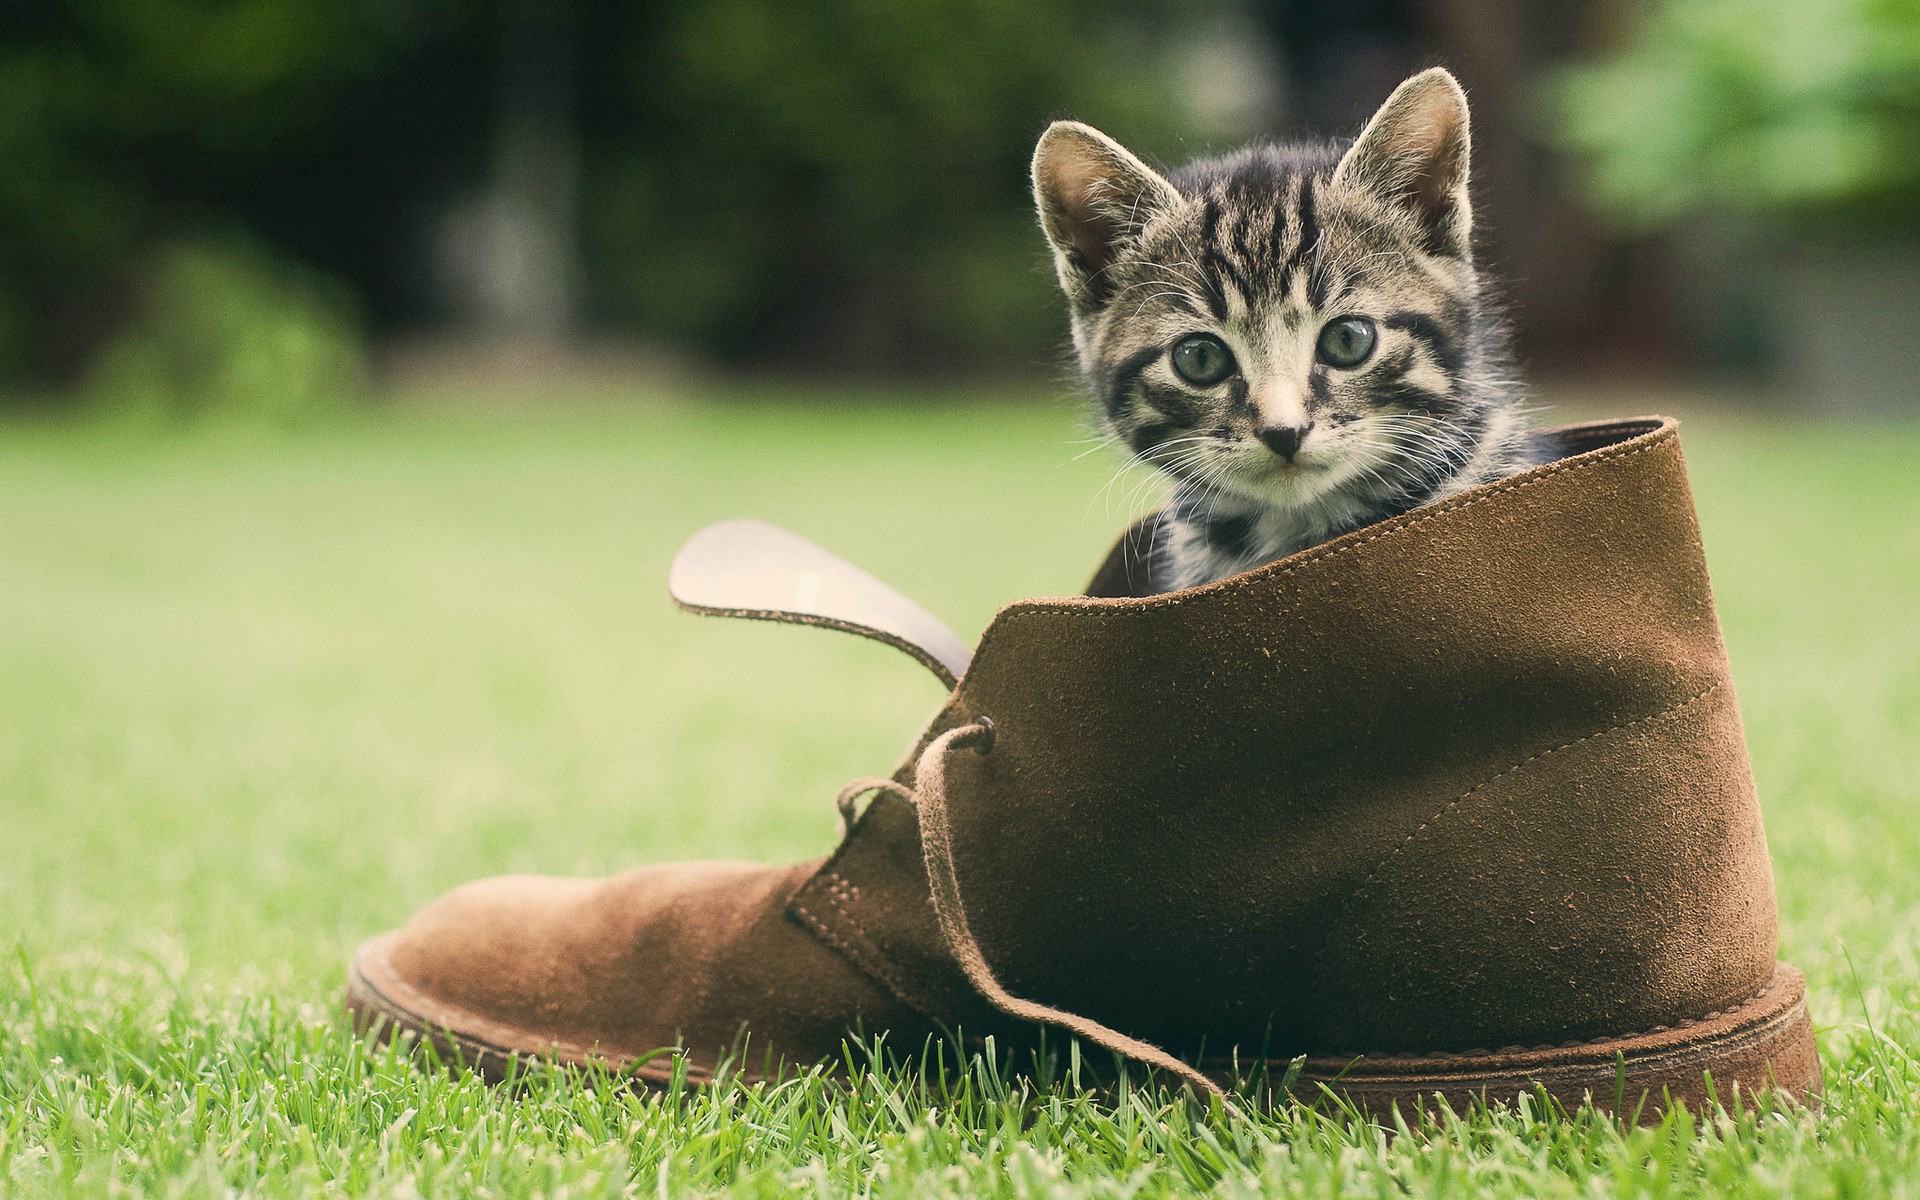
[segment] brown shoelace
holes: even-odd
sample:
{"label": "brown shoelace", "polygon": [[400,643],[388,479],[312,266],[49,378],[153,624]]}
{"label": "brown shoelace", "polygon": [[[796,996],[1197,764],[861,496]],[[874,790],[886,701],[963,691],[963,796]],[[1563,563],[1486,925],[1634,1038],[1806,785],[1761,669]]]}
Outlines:
{"label": "brown shoelace", "polygon": [[916,763],[914,788],[910,790],[890,779],[866,778],[853,781],[838,797],[843,820],[851,825],[855,801],[867,791],[887,791],[907,799],[917,807],[921,843],[939,925],[951,953],[973,987],[997,1009],[1017,1019],[1051,1025],[1137,1062],[1168,1072],[1202,1094],[1218,1097],[1230,1113],[1242,1115],[1224,1089],[1201,1071],[1157,1046],[1130,1036],[1084,1016],[1014,996],[999,982],[971,930],[955,869],[945,789],[946,764],[951,751],[966,746],[984,755],[992,749],[995,726],[984,715],[972,723],[949,730],[931,741]]}

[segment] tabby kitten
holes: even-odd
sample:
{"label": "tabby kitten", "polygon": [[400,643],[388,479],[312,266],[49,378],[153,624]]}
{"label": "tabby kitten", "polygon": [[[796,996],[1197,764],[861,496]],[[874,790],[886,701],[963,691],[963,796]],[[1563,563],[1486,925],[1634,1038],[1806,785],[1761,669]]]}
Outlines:
{"label": "tabby kitten", "polygon": [[1040,139],[1033,166],[1037,206],[1069,304],[1078,363],[1099,399],[1105,430],[1175,482],[1150,539],[1149,592],[1189,587],[1242,571],[1535,464],[1543,453],[1524,421],[1502,334],[1473,264],[1468,186],[1469,130],[1466,97],[1450,73],[1434,68],[1403,82],[1349,147],[1263,145],[1196,162],[1165,179],[1112,139],[1082,123],[1056,121]]}

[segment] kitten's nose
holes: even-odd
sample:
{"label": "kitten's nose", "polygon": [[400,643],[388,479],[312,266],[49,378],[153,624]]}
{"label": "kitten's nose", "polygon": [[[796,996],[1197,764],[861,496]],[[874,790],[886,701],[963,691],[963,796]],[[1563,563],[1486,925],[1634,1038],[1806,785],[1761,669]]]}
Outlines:
{"label": "kitten's nose", "polygon": [[1261,441],[1287,461],[1293,460],[1306,436],[1314,424],[1309,421],[1302,425],[1280,425],[1263,427],[1257,430],[1257,435]]}

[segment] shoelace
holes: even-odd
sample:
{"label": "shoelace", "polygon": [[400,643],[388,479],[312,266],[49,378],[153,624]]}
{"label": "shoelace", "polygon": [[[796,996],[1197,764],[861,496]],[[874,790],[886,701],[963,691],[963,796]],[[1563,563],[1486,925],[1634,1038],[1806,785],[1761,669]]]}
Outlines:
{"label": "shoelace", "polygon": [[931,885],[934,909],[949,950],[973,987],[998,1010],[1016,1019],[1050,1025],[1137,1062],[1170,1073],[1201,1094],[1217,1097],[1231,1114],[1242,1115],[1225,1090],[1205,1074],[1158,1046],[1122,1033],[1088,1017],[1014,996],[999,982],[973,934],[955,870],[946,795],[946,767],[949,754],[964,745],[985,756],[994,743],[994,723],[986,716],[950,730],[933,739],[917,761],[912,790],[890,779],[866,778],[853,781],[839,795],[842,820],[851,826],[855,801],[868,791],[886,791],[916,804],[923,855]]}

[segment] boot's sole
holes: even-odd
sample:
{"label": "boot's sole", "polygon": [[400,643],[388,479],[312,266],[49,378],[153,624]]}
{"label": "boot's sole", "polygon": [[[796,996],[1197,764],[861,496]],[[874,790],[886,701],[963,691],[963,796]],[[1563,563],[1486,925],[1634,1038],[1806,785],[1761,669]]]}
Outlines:
{"label": "boot's sole", "polygon": [[1617,1115],[1654,1117],[1679,1101],[1695,1112],[1770,1091],[1807,1103],[1821,1093],[1821,1070],[1806,1004],[1806,981],[1799,969],[1779,962],[1766,987],[1744,1003],[1691,1021],[1634,1034],[1559,1045],[1420,1055],[1309,1056],[1294,1094],[1310,1100],[1324,1089],[1373,1114],[1442,1101],[1459,1112],[1477,1101],[1507,1101],[1542,1090],[1567,1107],[1588,1103]]}
{"label": "boot's sole", "polygon": [[[1443,1102],[1461,1112],[1476,1101],[1499,1103],[1542,1090],[1569,1109],[1587,1103],[1612,1113],[1650,1118],[1683,1101],[1692,1112],[1770,1091],[1805,1102],[1820,1094],[1821,1072],[1807,1009],[1805,978],[1797,969],[1781,962],[1766,988],[1744,1004],[1688,1022],[1631,1035],[1548,1047],[1415,1055],[1308,1056],[1293,1094],[1309,1103],[1328,1092],[1373,1115]],[[384,969],[387,934],[364,943],[350,966],[345,1002],[357,1028],[385,1040],[408,1034],[449,1064],[457,1064],[497,1083],[527,1061],[542,1060],[578,1065],[598,1062],[616,1071],[628,1068],[619,1058],[572,1046],[544,1042],[527,1032],[449,1011],[426,1015],[397,997],[412,991]],[[636,1082],[659,1087],[675,1077],[672,1057],[662,1056],[628,1072]],[[707,1083],[705,1071],[684,1069],[679,1077],[692,1084]]]}

